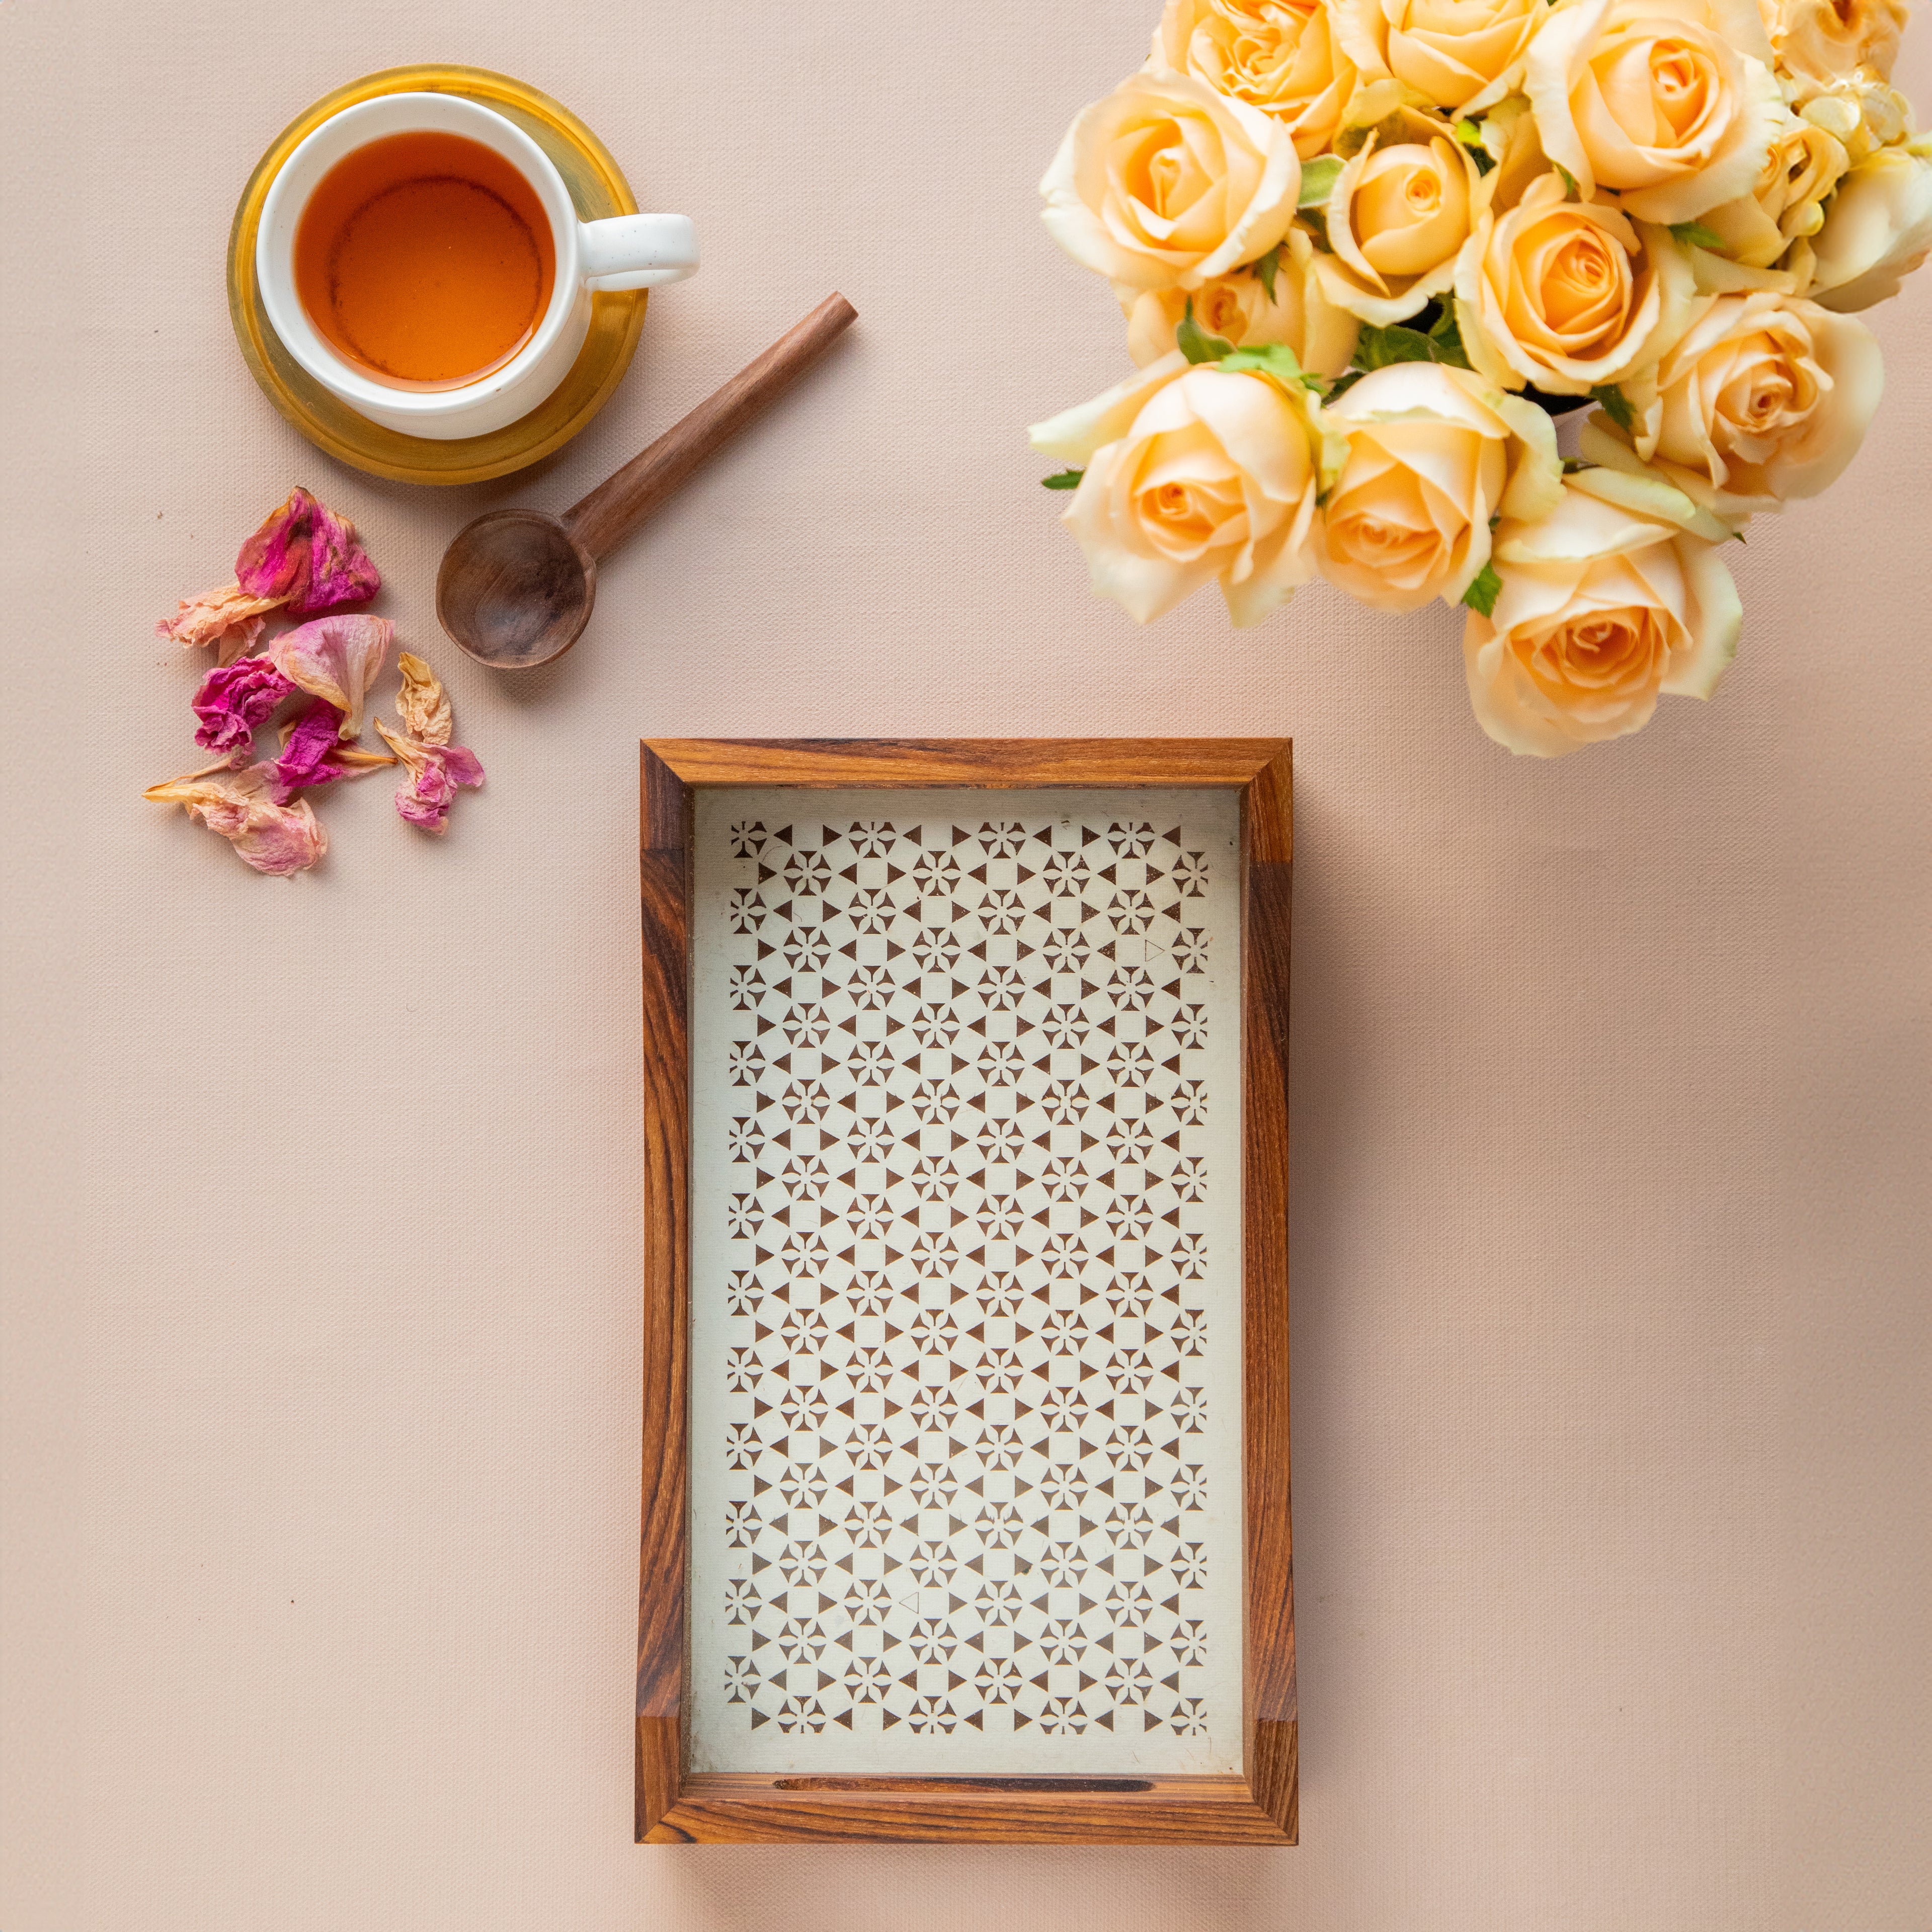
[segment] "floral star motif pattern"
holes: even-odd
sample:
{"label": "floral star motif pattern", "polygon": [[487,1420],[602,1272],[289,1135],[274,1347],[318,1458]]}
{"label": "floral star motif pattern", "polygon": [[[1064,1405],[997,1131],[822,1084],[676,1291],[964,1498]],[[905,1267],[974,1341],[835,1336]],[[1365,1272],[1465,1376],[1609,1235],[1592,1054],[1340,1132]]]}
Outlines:
{"label": "floral star motif pattern", "polygon": [[1205,1270],[1208,1234],[1205,853],[1184,849],[1178,826],[1067,818],[734,824],[730,829],[728,1353],[710,1454],[728,1466],[726,1696],[752,1730],[1075,1734],[1201,1736],[1207,1687]]}

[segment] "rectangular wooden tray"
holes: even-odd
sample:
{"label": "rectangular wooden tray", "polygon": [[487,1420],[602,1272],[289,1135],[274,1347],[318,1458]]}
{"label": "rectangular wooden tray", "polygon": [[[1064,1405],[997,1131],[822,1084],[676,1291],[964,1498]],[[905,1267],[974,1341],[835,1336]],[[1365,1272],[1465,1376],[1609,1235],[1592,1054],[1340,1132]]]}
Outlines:
{"label": "rectangular wooden tray", "polygon": [[1296,1835],[1296,1755],[1286,1364],[1287,1038],[1292,823],[1289,747],[1283,740],[662,741],[643,747],[641,841],[646,1157],[644,1484],[637,1712],[637,1838],[648,1843],[890,1840],[1291,1844]]}

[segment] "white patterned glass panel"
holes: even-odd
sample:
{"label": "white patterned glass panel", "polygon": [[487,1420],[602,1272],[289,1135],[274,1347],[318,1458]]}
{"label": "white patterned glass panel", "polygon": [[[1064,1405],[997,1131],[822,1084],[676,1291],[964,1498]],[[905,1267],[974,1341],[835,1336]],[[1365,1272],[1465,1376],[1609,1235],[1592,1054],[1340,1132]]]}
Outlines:
{"label": "white patterned glass panel", "polygon": [[1239,1066],[1238,807],[1226,792],[840,793],[788,790],[698,793],[693,1034],[692,1756],[696,1769],[772,1772],[1202,1772],[1234,1770],[1240,1760]]}

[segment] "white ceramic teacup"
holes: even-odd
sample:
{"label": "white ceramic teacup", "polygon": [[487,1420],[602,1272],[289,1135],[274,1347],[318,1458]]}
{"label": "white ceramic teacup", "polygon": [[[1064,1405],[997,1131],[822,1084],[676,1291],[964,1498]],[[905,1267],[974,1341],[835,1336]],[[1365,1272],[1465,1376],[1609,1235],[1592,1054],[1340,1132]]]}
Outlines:
{"label": "white ceramic teacup", "polygon": [[[478,104],[448,94],[422,92],[386,95],[350,106],[316,128],[289,155],[266,196],[256,243],[256,279],[266,316],[288,352],[315,380],[364,417],[407,434],[443,440],[471,436],[498,429],[530,412],[555,389],[574,364],[588,333],[593,292],[646,288],[686,278],[699,266],[694,227],[686,216],[642,213],[587,223],[580,221],[561,176],[536,142],[508,119]],[[459,388],[420,389],[394,387],[368,376],[338,356],[310,320],[297,290],[293,257],[301,216],[316,188],[338,161],[373,140],[423,130],[456,134],[482,143],[511,163],[526,179],[549,219],[556,260],[550,302],[527,344],[508,362]]]}

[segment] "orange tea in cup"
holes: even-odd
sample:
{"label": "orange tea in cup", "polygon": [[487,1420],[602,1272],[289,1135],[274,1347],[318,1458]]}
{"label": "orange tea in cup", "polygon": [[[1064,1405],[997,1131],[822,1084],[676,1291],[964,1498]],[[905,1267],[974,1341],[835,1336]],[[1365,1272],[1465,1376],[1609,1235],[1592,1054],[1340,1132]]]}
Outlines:
{"label": "orange tea in cup", "polygon": [[311,322],[338,355],[378,381],[402,388],[445,389],[466,386],[507,362],[530,341],[549,308],[555,276],[555,244],[549,220],[535,190],[510,160],[479,142],[442,131],[414,131],[376,140],[347,154],[321,178],[303,209],[294,241],[295,286]]}

